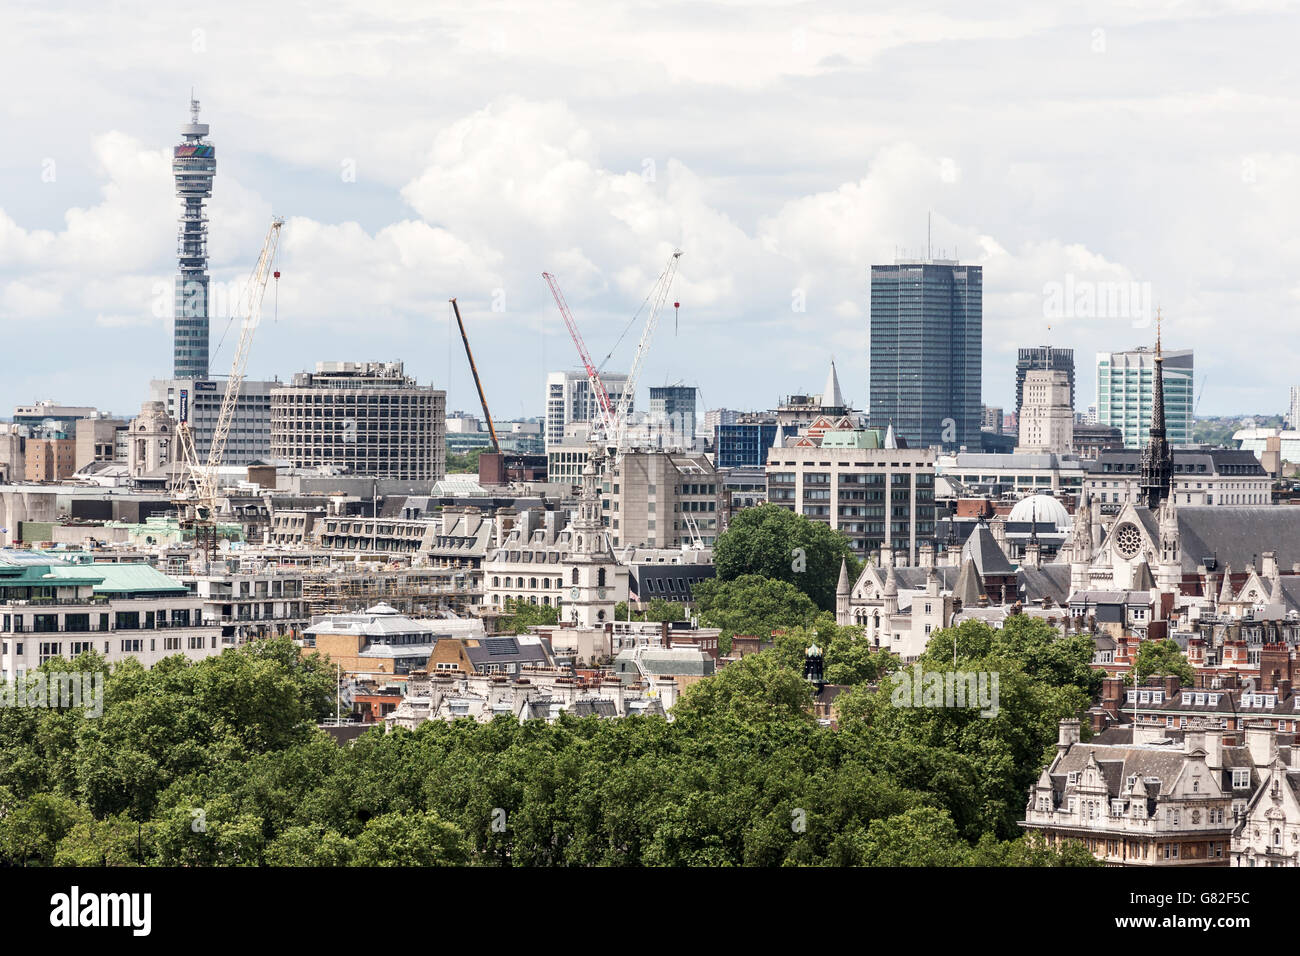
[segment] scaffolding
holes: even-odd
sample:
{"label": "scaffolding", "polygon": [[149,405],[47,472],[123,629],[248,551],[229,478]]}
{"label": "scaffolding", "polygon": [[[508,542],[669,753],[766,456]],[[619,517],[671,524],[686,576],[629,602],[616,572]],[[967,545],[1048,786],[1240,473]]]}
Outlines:
{"label": "scaffolding", "polygon": [[469,568],[336,569],[310,570],[304,575],[303,598],[310,616],[356,612],[381,602],[410,617],[436,617],[451,613],[462,617],[474,614],[483,604],[482,570]]}

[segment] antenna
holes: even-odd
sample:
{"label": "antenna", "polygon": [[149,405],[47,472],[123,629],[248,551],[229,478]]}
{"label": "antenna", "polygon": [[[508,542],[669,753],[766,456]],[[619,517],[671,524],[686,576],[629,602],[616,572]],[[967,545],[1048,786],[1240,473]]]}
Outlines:
{"label": "antenna", "polygon": [[927,214],[927,260],[932,259],[931,238],[931,223],[932,213],[928,211]]}

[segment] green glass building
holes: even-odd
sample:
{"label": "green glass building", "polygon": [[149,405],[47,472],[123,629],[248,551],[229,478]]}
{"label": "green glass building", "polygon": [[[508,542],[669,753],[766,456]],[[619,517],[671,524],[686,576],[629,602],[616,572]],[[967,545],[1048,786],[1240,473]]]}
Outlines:
{"label": "green glass building", "polygon": [[[1120,430],[1126,448],[1143,448],[1149,436],[1153,412],[1155,351],[1144,346],[1127,352],[1097,353],[1097,424],[1114,426]],[[1193,388],[1193,354],[1191,350],[1163,351],[1163,384],[1166,437],[1171,446],[1192,444],[1194,395]]]}

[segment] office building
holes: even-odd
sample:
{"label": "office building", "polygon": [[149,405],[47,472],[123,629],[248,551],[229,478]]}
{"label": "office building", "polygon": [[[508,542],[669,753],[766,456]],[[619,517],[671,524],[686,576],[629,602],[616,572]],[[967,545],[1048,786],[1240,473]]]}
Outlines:
{"label": "office building", "polygon": [[683,546],[712,547],[721,529],[720,521],[724,512],[723,483],[712,462],[702,453],[679,453],[657,450],[632,450],[623,455],[617,464],[608,463],[602,490],[602,509],[614,547],[678,548]]}
{"label": "office building", "polygon": [[919,542],[933,539],[935,528],[935,456],[933,450],[883,447],[879,436],[863,430],[828,432],[820,446],[773,447],[767,455],[768,500],[842,532],[858,555],[864,557],[881,550],[905,553],[912,564],[917,560]]}
{"label": "office building", "polygon": [[1300,386],[1292,386],[1290,390],[1290,402],[1288,419],[1287,424],[1293,430],[1300,428]]}
{"label": "office building", "polygon": [[199,122],[199,102],[191,99],[191,122],[182,126],[183,142],[173,148],[173,172],[177,197],[184,205],[179,221],[178,240],[178,274],[174,297],[174,378],[207,379],[209,372],[209,287],[207,243],[208,221],[204,207],[205,201],[211,198],[216,167],[215,147],[207,141],[210,126]]}
{"label": "office building", "polygon": [[109,666],[133,657],[147,669],[167,656],[182,655],[193,661],[221,653],[221,628],[203,620],[203,602],[183,583],[144,564],[60,560],[37,553],[18,553],[0,556],[0,680],[12,681],[32,672],[52,658],[61,656],[71,661],[89,650],[101,655]]}
{"label": "office building", "polygon": [[755,414],[739,416],[733,423],[716,425],[714,436],[715,461],[718,468],[760,468],[765,464],[768,449],[772,447],[780,427],[774,415]]}
{"label": "office building", "polygon": [[445,392],[418,384],[405,374],[402,362],[318,362],[315,373],[296,373],[291,384],[278,386],[271,391],[271,457],[285,459],[296,467],[339,466],[358,475],[416,481],[440,481],[445,475]]}
{"label": "office building", "polygon": [[[1152,348],[1141,347],[1125,352],[1103,352],[1097,354],[1098,424],[1119,427],[1126,448],[1141,448],[1146,444],[1151,429],[1154,396],[1153,377],[1157,364],[1157,354]],[[1161,357],[1166,439],[1171,446],[1192,444],[1193,420],[1193,354],[1191,350],[1164,351]]]}
{"label": "office building", "polygon": [[82,419],[95,417],[101,414],[98,410],[92,407],[76,406],[65,406],[49,400],[42,400],[29,405],[16,406],[11,421],[16,425],[25,426],[31,435],[43,429],[64,432],[70,437],[75,434],[76,422]]}
{"label": "office building", "polygon": [[737,421],[742,413],[735,410],[723,408],[717,408],[704,411],[702,418],[701,433],[710,438],[714,436],[716,427],[723,424],[731,424]]}
{"label": "office building", "polygon": [[97,462],[126,462],[129,437],[129,421],[104,417],[92,417],[78,420],[75,425],[76,458],[75,469],[79,471],[88,465]]}
{"label": "office building", "polygon": [[649,390],[649,417],[646,423],[652,434],[658,436],[657,447],[688,450],[694,446],[696,423],[697,388],[678,384],[669,386],[652,386]]}
{"label": "office building", "polygon": [[[150,401],[162,403],[165,412],[173,421],[189,423],[199,461],[206,462],[225,395],[227,381],[199,379],[163,379],[150,382]],[[222,463],[228,465],[243,465],[265,460],[271,456],[271,398],[273,390],[284,385],[279,381],[259,381],[244,379],[236,402]]]}
{"label": "office building", "polygon": [[1076,420],[1073,430],[1070,452],[1080,458],[1097,459],[1102,452],[1122,450],[1124,446],[1121,432],[1115,427],[1095,424],[1081,423]]}
{"label": "office building", "polygon": [[[1253,452],[1242,449],[1208,449],[1190,448],[1173,450],[1171,454],[1171,471],[1166,483],[1176,505],[1218,506],[1272,505],[1271,479]],[[1103,513],[1116,513],[1123,503],[1143,504],[1143,453],[1135,449],[1102,452],[1095,462],[1085,463],[1088,470],[1086,485],[1089,495],[1106,506]]]}
{"label": "office building", "polygon": [[1049,452],[1059,454],[1070,453],[1073,440],[1074,417],[1070,400],[1070,387],[1067,373],[1060,370],[1034,369],[1027,372],[1023,384],[1023,401],[1019,414],[1019,440],[1016,450],[1025,453]]}
{"label": "office building", "polygon": [[997,435],[1002,435],[1004,420],[1003,408],[984,405],[982,409],[981,422],[981,430]]}
{"label": "office building", "polygon": [[27,481],[40,482],[57,481],[70,477],[76,470],[76,441],[68,438],[28,438],[25,443],[25,476]]}
{"label": "office building", "polygon": [[1044,345],[1037,347],[1019,348],[1016,369],[1016,410],[1018,414],[1023,404],[1024,386],[1027,373],[1034,370],[1044,370],[1065,372],[1068,380],[1068,400],[1070,408],[1073,409],[1075,400],[1075,369],[1073,349],[1056,348]]}
{"label": "office building", "polygon": [[869,420],[872,428],[883,430],[891,426],[912,448],[980,446],[982,351],[982,268],[948,260],[915,260],[871,267],[870,344],[870,399]]}
{"label": "office building", "polygon": [[1006,454],[960,453],[938,458],[936,467],[939,474],[964,488],[966,493],[999,496],[1012,493],[1017,497],[1036,494],[1049,494],[1055,497],[1078,496],[1083,488],[1086,473],[1085,464],[1075,457],[1050,453],[1020,453]]}
{"label": "office building", "polygon": [[[575,423],[590,422],[597,418],[599,403],[591,388],[585,372],[581,371],[550,372],[547,377],[545,443],[547,451],[564,441],[566,426]],[[601,379],[608,392],[611,406],[617,406],[627,379],[626,375],[614,373],[602,373]],[[629,404],[629,412],[634,409],[634,402]]]}

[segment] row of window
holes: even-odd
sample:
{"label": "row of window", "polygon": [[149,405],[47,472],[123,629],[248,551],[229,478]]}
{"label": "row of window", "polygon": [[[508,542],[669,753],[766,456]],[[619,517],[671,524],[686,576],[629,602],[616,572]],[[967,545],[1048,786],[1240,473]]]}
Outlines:
{"label": "row of window", "polygon": [[[70,641],[65,643],[61,641],[43,641],[38,643],[38,664],[43,664],[56,657],[64,657],[71,660],[94,649],[94,641]],[[164,651],[180,652],[185,644],[189,650],[204,650],[205,638],[201,635],[192,635],[187,638],[172,636],[162,638]],[[141,638],[119,639],[120,653],[143,653],[146,641]],[[25,642],[17,640],[14,644],[14,656],[21,658],[25,652]],[[151,637],[148,641],[148,651],[156,652],[158,639]],[[107,656],[110,652],[111,641],[103,641],[101,652]],[[213,636],[209,639],[214,650],[217,646],[218,637]],[[8,655],[10,642],[4,641],[3,652]]]}

